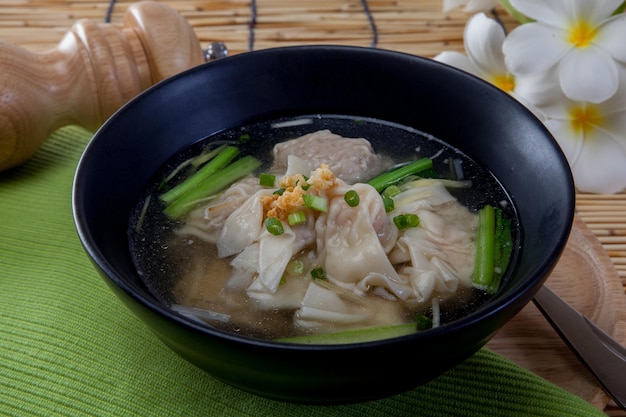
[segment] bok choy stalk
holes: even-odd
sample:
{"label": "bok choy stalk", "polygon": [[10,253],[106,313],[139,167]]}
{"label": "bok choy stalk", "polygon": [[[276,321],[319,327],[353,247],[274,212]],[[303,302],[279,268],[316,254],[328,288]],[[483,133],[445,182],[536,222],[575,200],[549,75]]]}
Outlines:
{"label": "bok choy stalk", "polygon": [[372,186],[380,193],[386,188],[396,183],[409,176],[432,168],[433,164],[431,159],[427,158],[423,158],[390,171],[385,172],[367,181],[367,184]]}
{"label": "bok choy stalk", "polygon": [[173,219],[180,218],[193,208],[197,202],[217,193],[227,186],[253,171],[261,165],[260,161],[251,156],[245,156],[239,159],[234,159],[239,155],[240,151],[237,147],[229,146],[223,149],[196,172],[185,180],[159,197],[166,205],[164,212],[167,216]]}
{"label": "bok choy stalk", "polygon": [[433,327],[433,320],[423,314],[417,314],[414,318],[413,322],[395,325],[382,325],[351,329],[343,331],[321,334],[297,336],[275,339],[278,341],[290,343],[311,344],[337,344],[358,343],[384,339],[403,336],[429,329]]}
{"label": "bok choy stalk", "polygon": [[229,146],[220,152],[205,165],[194,174],[181,183],[171,189],[160,196],[160,199],[167,204],[170,204],[179,199],[186,194],[197,188],[201,184],[229,163],[240,153],[239,149],[233,146]]}
{"label": "bok choy stalk", "polygon": [[490,294],[496,293],[500,286],[502,278],[509,264],[512,248],[511,221],[503,216],[502,210],[495,209],[488,204],[478,211],[478,226],[476,246],[476,256],[475,267],[473,277],[473,286],[483,290]]}
{"label": "bok choy stalk", "polygon": [[331,333],[297,336],[276,339],[276,341],[289,343],[310,344],[337,344],[358,343],[408,335],[417,332],[417,328],[416,323],[406,323],[408,324],[378,326],[354,329]]}

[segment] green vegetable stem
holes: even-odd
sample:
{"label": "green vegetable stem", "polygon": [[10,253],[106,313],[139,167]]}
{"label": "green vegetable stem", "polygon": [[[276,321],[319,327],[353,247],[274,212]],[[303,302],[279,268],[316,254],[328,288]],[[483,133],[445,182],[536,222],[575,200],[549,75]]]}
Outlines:
{"label": "green vegetable stem", "polygon": [[340,332],[312,335],[297,336],[277,339],[276,341],[291,343],[308,344],[336,344],[357,343],[384,339],[412,334],[417,332],[416,323],[407,323],[409,324],[391,325],[352,329]]}
{"label": "green vegetable stem", "polygon": [[427,158],[423,158],[390,171],[385,172],[369,180],[367,183],[375,188],[379,193],[390,185],[392,185],[409,176],[432,168],[433,164],[431,159]]}
{"label": "green vegetable stem", "polygon": [[240,153],[239,148],[228,146],[194,174],[170,190],[161,195],[160,198],[166,205],[164,212],[169,218],[176,219],[182,217],[195,206],[197,202],[217,193],[230,184],[252,172],[260,166],[260,161],[249,155],[236,160],[233,159]]}
{"label": "green vegetable stem", "polygon": [[502,210],[495,209],[488,204],[478,211],[478,226],[476,246],[476,258],[473,279],[473,285],[477,288],[485,290],[488,294],[493,294],[497,292],[500,286],[502,278],[509,263],[512,251],[511,221],[504,218]]}
{"label": "green vegetable stem", "polygon": [[161,195],[160,199],[169,205],[181,197],[197,188],[200,184],[204,182],[214,174],[227,165],[233,159],[238,155],[240,151],[237,147],[229,146],[221,151],[221,152],[194,174],[170,190]]}

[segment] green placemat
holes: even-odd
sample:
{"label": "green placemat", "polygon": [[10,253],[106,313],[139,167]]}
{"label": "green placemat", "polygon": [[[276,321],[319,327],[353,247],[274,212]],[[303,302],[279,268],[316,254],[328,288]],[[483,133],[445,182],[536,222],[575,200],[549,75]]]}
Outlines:
{"label": "green placemat", "polygon": [[391,416],[591,416],[604,414],[580,399],[486,349],[480,351],[464,363],[424,386],[391,398],[360,404],[340,406],[305,406],[272,401],[243,392],[219,382],[172,353],[133,315],[114,296],[91,266],[76,235],[71,212],[71,191],[74,169],[90,134],[78,127],[66,127],[53,134],[38,153],[24,165],[0,175],[0,415],[37,416],[166,416],[173,415],[196,416]]}

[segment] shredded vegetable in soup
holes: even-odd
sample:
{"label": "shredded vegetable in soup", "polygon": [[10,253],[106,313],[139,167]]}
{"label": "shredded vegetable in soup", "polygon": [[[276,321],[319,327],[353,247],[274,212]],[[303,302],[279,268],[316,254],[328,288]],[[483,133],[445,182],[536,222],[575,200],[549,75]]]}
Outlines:
{"label": "shredded vegetable in soup", "polygon": [[140,274],[154,294],[176,312],[192,320],[246,336],[295,343],[351,343],[404,335],[439,326],[469,313],[498,291],[519,239],[513,205],[491,174],[467,157],[438,140],[407,128],[372,120],[354,120],[346,117],[326,116],[258,124],[218,134],[168,164],[137,207],[130,229],[131,251]]}

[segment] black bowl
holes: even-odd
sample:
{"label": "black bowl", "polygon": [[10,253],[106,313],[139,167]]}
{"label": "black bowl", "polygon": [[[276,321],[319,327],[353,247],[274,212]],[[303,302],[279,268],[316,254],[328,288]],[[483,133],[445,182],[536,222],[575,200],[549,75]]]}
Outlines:
{"label": "black bowl", "polygon": [[[391,395],[427,382],[471,356],[529,302],[554,267],[566,243],[574,213],[574,188],[568,165],[557,144],[539,120],[508,95],[471,75],[428,59],[377,49],[321,46],[272,49],[238,55],[188,70],[147,90],[118,111],[101,127],[83,154],[76,173],[73,194],[73,210],[78,233],[89,257],[112,290],[164,343],[187,360],[229,384],[257,394],[281,400],[314,403],[334,403],[364,401]],[[305,114],[337,114],[373,118],[408,126],[433,135],[468,154],[490,169],[510,195],[518,211],[524,242],[505,284],[497,296],[475,312],[449,324],[409,336],[373,342],[332,346],[286,344],[240,337],[194,323],[170,311],[149,292],[138,275],[129,253],[127,232],[129,216],[144,188],[168,158],[213,133],[258,121]]]}

